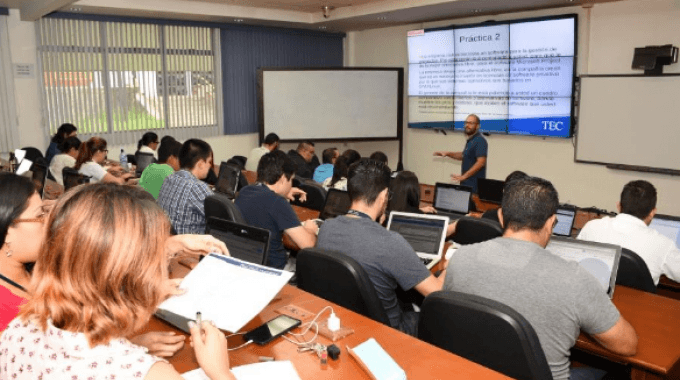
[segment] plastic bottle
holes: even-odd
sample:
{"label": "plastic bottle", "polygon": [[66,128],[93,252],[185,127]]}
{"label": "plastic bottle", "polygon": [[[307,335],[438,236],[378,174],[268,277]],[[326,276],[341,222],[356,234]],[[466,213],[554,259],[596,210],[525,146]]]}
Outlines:
{"label": "plastic bottle", "polygon": [[120,159],[120,164],[122,168],[126,171],[128,170],[128,165],[127,156],[123,148],[121,148]]}

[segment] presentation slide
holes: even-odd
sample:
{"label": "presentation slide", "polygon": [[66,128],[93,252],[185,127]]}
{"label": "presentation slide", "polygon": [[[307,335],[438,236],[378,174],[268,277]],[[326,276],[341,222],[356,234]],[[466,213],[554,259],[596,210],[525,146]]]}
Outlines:
{"label": "presentation slide", "polygon": [[409,31],[407,39],[409,58],[408,92],[409,98],[409,126],[415,128],[442,128],[463,130],[465,118],[472,112],[482,119],[481,129],[486,132],[564,137],[571,136],[572,99],[575,43],[575,16],[547,20],[527,21],[439,30],[421,30]]}

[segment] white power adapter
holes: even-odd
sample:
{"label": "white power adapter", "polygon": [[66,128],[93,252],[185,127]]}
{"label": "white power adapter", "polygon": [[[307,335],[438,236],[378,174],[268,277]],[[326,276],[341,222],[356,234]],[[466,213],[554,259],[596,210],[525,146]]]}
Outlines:
{"label": "white power adapter", "polygon": [[340,319],[332,312],[328,320],[327,324],[330,331],[336,331],[340,329]]}

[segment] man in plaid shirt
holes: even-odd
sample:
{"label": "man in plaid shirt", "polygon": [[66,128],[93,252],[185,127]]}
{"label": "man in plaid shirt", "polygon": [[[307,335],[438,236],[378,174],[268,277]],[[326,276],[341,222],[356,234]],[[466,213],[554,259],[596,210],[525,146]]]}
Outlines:
{"label": "man in plaid shirt", "polygon": [[190,139],[183,144],[179,154],[180,170],[165,179],[159,193],[157,201],[167,214],[177,234],[204,234],[206,225],[204,202],[205,198],[213,193],[205,182],[200,180],[206,178],[213,165],[213,154],[210,145],[203,140],[195,139]]}

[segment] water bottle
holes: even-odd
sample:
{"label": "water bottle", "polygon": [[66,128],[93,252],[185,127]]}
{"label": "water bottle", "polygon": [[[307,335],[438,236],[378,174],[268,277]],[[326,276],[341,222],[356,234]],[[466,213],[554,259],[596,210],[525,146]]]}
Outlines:
{"label": "water bottle", "polygon": [[127,156],[123,148],[121,148],[120,159],[120,164],[122,168],[126,171],[128,170],[128,165]]}

